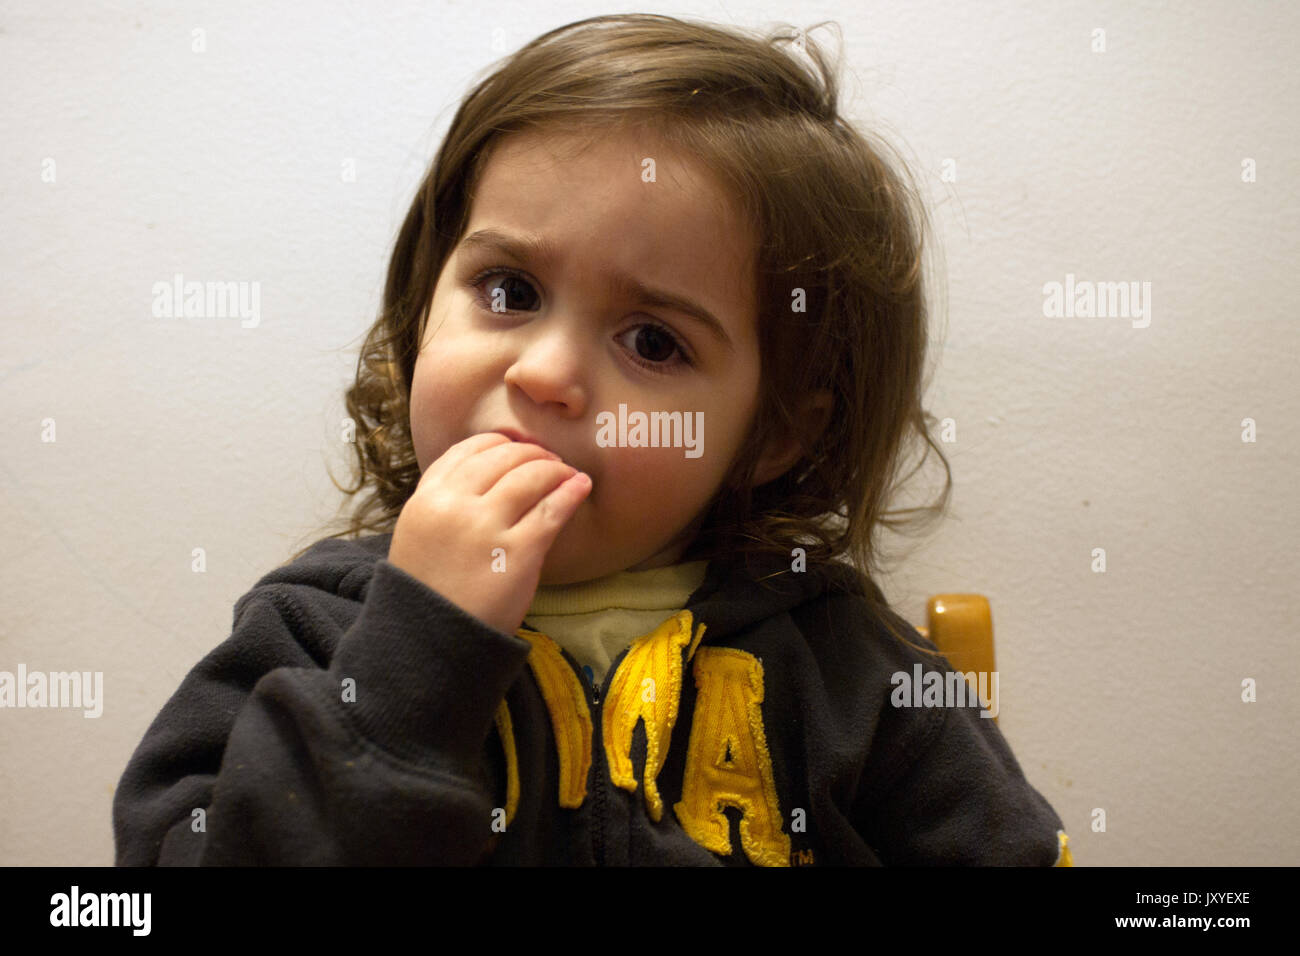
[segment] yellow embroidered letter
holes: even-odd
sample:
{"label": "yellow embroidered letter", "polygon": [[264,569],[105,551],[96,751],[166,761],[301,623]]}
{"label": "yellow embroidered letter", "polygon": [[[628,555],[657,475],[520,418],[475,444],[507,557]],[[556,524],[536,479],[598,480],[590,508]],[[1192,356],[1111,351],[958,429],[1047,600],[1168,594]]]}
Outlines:
{"label": "yellow embroidered letter", "polygon": [[517,809],[519,797],[519,782],[516,743],[514,738],[512,721],[506,701],[503,699],[494,716],[495,725],[502,744],[506,762],[507,792],[505,809],[507,826],[514,819]]}
{"label": "yellow embroidered letter", "polygon": [[684,610],[632,644],[610,683],[603,711],[603,743],[608,759],[612,783],[633,793],[637,786],[630,754],[633,734],[639,719],[645,722],[647,750],[644,774],[644,794],[650,818],[659,823],[663,812],[663,801],[655,783],[665,760],[679,705],[683,670],[682,650],[691,642],[692,614]]}
{"label": "yellow embroidered letter", "polygon": [[585,693],[576,674],[563,657],[558,645],[544,634],[521,629],[515,633],[532,644],[528,659],[551,717],[559,764],[559,805],[568,808],[581,807],[586,794],[586,783],[592,760],[593,727]]}
{"label": "yellow embroidered letter", "polygon": [[688,747],[682,798],[673,808],[688,836],[707,849],[724,857],[732,853],[728,822],[723,810],[726,805],[740,810],[743,815],[739,827],[742,846],[751,863],[768,866],[789,866],[791,850],[791,839],[782,830],[775,782],[760,711],[764,693],[762,664],[751,654],[736,649],[701,647],[696,654],[693,671],[698,692]]}

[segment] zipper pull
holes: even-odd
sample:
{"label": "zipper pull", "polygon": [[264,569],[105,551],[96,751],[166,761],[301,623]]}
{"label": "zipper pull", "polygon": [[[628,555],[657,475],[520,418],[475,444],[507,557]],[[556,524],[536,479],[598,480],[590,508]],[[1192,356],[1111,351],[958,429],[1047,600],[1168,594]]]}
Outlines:
{"label": "zipper pull", "polygon": [[590,665],[583,665],[582,670],[593,690],[593,703],[598,706],[600,702],[600,687],[594,678],[594,671]]}

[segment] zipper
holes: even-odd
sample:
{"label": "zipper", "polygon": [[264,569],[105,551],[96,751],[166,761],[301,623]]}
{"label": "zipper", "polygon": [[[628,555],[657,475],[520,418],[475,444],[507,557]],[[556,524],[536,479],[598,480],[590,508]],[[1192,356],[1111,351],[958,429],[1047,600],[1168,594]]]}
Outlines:
{"label": "zipper", "polygon": [[[601,686],[589,678],[586,673],[567,650],[561,647],[561,654],[585,688],[593,719],[593,799],[593,857],[597,866],[605,865],[605,811],[607,770],[603,742],[603,718],[601,704]],[[630,644],[613,660],[607,673],[607,679],[611,679],[630,649]],[[525,624],[531,630],[537,631],[529,625]]]}
{"label": "zipper", "polygon": [[[565,648],[559,647],[561,654],[585,689],[593,720],[593,781],[594,793],[592,798],[593,822],[592,840],[595,865],[604,867],[606,860],[605,835],[607,762],[603,742],[603,713],[601,703],[601,686],[588,676],[586,672]],[[630,643],[612,660],[606,675],[607,682],[616,675],[619,667],[631,649]],[[524,622],[522,626],[550,638],[541,631]],[[693,628],[701,626],[693,619]]]}
{"label": "zipper", "polygon": [[[592,710],[594,739],[592,743],[593,757],[593,856],[597,867],[605,864],[605,807],[606,791],[605,780],[607,776],[604,757],[601,699],[601,686],[589,678],[565,648],[561,648],[561,654],[576,674],[586,690],[587,698]],[[612,675],[616,672],[617,660],[611,667],[607,674]],[[619,662],[626,653],[626,649],[619,657]]]}
{"label": "zipper", "polygon": [[605,862],[605,779],[607,775],[604,765],[604,755],[602,721],[603,717],[600,706],[600,687],[592,682],[592,699],[594,706],[594,714],[593,773],[595,791],[593,805],[594,819],[593,842],[593,853],[596,865],[603,866]]}

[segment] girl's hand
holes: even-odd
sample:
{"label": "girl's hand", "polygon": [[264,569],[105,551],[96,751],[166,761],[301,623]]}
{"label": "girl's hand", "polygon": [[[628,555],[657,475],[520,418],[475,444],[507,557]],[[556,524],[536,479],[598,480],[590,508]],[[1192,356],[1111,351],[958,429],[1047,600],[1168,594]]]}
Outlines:
{"label": "girl's hand", "polygon": [[[537,590],[543,561],[557,535],[592,489],[589,478],[536,444],[516,442],[499,433],[479,433],[452,446],[424,472],[414,493],[401,510],[394,532],[387,560],[482,621],[506,634],[514,634],[522,622]],[[493,570],[495,548],[504,548],[504,571]]]}

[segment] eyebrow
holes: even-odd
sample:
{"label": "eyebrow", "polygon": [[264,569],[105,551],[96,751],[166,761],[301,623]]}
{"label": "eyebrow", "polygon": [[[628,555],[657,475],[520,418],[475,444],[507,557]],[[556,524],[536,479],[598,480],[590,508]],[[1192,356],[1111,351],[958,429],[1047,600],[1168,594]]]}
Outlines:
{"label": "eyebrow", "polygon": [[[631,297],[649,306],[674,310],[692,318],[709,330],[728,350],[735,351],[735,345],[716,316],[697,302],[687,297],[649,286],[624,273],[615,273],[606,275],[606,286],[612,293]],[[538,236],[513,236],[494,229],[482,229],[468,235],[458,244],[458,248],[491,250],[502,253],[522,262],[535,261],[546,264],[557,258],[556,249],[550,241]]]}

